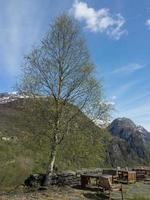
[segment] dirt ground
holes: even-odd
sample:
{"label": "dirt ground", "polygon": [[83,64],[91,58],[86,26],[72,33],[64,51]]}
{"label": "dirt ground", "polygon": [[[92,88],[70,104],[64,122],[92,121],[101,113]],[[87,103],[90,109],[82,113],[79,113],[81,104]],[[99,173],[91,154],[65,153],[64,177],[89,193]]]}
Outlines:
{"label": "dirt ground", "polygon": [[[100,191],[86,190],[82,190],[79,188],[77,189],[69,187],[62,187],[56,188],[58,187],[53,187],[53,188],[43,191],[35,191],[23,190],[12,192],[5,194],[1,194],[0,196],[0,200],[101,200],[108,199],[107,193],[105,194],[101,193]],[[123,189],[124,199],[131,199],[137,197],[141,197],[146,199],[144,200],[150,200],[150,184],[142,182],[138,182],[134,184],[124,185],[123,184]],[[111,196],[112,199],[121,199],[121,197],[120,193],[112,193]]]}

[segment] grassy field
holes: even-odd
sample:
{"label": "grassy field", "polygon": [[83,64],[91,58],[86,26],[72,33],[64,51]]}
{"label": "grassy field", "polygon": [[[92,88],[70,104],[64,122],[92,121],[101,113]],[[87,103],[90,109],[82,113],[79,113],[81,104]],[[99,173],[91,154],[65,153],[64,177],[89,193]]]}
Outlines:
{"label": "grassy field", "polygon": [[[56,188],[58,187],[54,187],[50,189],[45,191],[35,191],[21,190],[7,194],[4,194],[0,196],[0,200],[103,200],[108,199],[108,198],[107,194],[103,194],[98,191],[94,191],[77,189],[72,188],[68,187],[62,187]],[[145,184],[142,182],[139,183],[126,185],[124,183],[123,187],[124,199],[129,200],[150,200],[150,186],[149,184]],[[112,199],[121,199],[120,193],[112,193],[111,196]]]}

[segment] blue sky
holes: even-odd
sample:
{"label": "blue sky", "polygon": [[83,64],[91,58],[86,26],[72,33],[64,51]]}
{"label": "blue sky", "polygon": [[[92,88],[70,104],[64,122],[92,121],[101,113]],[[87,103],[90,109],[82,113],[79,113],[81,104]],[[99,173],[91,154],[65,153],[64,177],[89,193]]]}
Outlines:
{"label": "blue sky", "polygon": [[12,91],[20,72],[20,67],[22,64],[24,55],[28,53],[34,45],[38,44],[48,30],[48,26],[53,18],[65,11],[69,11],[71,15],[77,19],[81,25],[83,33],[86,38],[91,57],[96,66],[96,75],[98,79],[102,80],[106,97],[115,107],[116,111],[113,113],[113,117],[129,117],[137,123],[142,125],[150,131],[150,0],[145,0],[141,1],[133,0],[79,0],[13,0],[0,0],[0,92],[8,91]]}

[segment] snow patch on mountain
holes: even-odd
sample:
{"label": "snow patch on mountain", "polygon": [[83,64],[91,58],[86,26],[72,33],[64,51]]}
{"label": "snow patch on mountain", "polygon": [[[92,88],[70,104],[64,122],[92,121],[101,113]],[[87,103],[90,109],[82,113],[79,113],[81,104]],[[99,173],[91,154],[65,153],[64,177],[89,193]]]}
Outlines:
{"label": "snow patch on mountain", "polygon": [[21,94],[19,94],[19,93],[15,91],[15,92],[4,93],[0,93],[0,104],[4,104],[15,101],[18,99],[28,98],[29,96]]}

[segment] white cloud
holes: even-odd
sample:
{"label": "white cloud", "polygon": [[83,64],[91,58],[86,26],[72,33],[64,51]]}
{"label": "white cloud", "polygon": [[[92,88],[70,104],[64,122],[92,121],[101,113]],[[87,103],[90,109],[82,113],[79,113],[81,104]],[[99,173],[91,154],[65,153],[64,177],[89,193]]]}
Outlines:
{"label": "white cloud", "polygon": [[110,106],[114,106],[115,104],[115,102],[113,101],[106,101],[106,103],[105,101],[106,105]]}
{"label": "white cloud", "polygon": [[83,2],[78,2],[80,1],[76,0],[71,10],[75,18],[80,21],[85,21],[86,25],[86,29],[87,28],[93,32],[96,32],[105,33],[111,38],[117,40],[119,40],[122,35],[127,34],[127,30],[123,29],[124,23],[125,25],[125,20],[123,16],[120,14],[111,14],[109,9],[107,8],[102,8],[98,10],[93,9],[95,8],[88,7],[87,3]]}
{"label": "white cloud", "polygon": [[109,100],[105,102],[106,104],[111,106],[115,106],[116,102],[115,101],[117,98],[115,95],[111,97],[110,96]]}
{"label": "white cloud", "polygon": [[150,31],[150,19],[149,19],[146,21],[146,25]]}
{"label": "white cloud", "polygon": [[130,63],[126,65],[116,69],[112,72],[113,74],[122,73],[132,73],[145,67],[145,65],[137,63]]}
{"label": "white cloud", "polygon": [[112,100],[116,100],[117,98],[115,95],[111,97]]}

